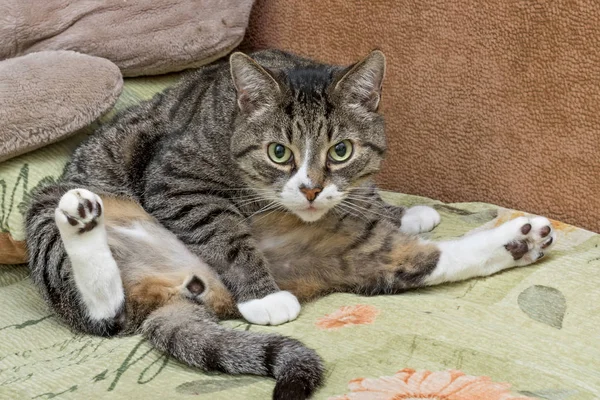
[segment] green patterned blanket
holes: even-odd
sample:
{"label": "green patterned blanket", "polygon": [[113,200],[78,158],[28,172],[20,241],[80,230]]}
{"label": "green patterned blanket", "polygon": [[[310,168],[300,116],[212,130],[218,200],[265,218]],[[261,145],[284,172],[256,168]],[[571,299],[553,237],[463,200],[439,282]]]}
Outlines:
{"label": "green patterned blanket", "polygon": [[[233,328],[285,334],[299,339],[323,356],[327,369],[327,382],[315,398],[360,399],[506,399],[524,397],[551,399],[600,399],[600,299],[598,271],[600,264],[600,236],[589,232],[556,222],[559,235],[557,247],[551,256],[533,266],[510,270],[491,277],[414,291],[396,296],[361,297],[347,294],[335,294],[306,305],[297,321],[276,327],[251,326],[240,320],[222,322]],[[25,266],[5,266],[0,271],[0,304],[4,305],[0,324],[0,398],[102,398],[121,399],[144,398],[188,398],[192,395],[207,394],[212,399],[268,399],[274,383],[266,378],[205,373],[181,364],[155,351],[140,337],[106,339],[74,334],[58,322],[44,304],[29,279]],[[432,204],[442,213],[442,224],[427,236],[437,239],[460,235],[482,224],[490,227],[521,214],[485,204],[472,203],[447,205],[417,197],[385,193],[386,200],[398,204]],[[452,392],[454,397],[442,397]]]}
{"label": "green patterned blanket", "polygon": [[[335,294],[306,305],[297,321],[276,327],[251,326],[240,320],[222,322],[236,329],[281,333],[297,338],[316,350],[323,358],[327,367],[326,384],[316,395],[316,399],[452,399],[456,400],[534,398],[557,400],[600,399],[600,279],[597,272],[600,265],[600,237],[594,233],[556,222],[558,243],[552,255],[533,266],[506,271],[491,277],[414,291],[394,296],[363,297],[346,294]],[[79,399],[92,398],[133,399],[152,398],[185,399],[198,395],[213,399],[268,399],[275,382],[267,378],[206,373],[183,365],[154,350],[140,337],[105,339],[72,333],[53,316],[32,285],[25,266],[0,266],[0,399]],[[26,193],[41,181],[58,176],[72,148],[87,134],[89,130],[71,139],[0,165],[1,230],[10,231],[17,240],[22,238],[22,210]],[[442,224],[426,236],[436,239],[461,235],[482,225],[493,227],[521,213],[481,203],[446,204],[412,196],[384,193],[386,200],[400,205],[431,204],[442,214]],[[175,81],[175,76],[150,80],[129,80],[118,105],[119,109],[146,97]]]}

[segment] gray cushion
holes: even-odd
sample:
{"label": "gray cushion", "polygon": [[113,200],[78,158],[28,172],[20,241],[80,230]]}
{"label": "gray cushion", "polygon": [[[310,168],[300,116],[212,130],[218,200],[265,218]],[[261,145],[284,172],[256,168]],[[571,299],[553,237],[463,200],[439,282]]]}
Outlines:
{"label": "gray cushion", "polygon": [[72,51],[46,51],[15,58],[0,62],[0,161],[16,156],[69,136],[96,119],[111,108],[116,101],[122,89],[123,82],[121,74],[117,66],[105,59],[77,53]]}

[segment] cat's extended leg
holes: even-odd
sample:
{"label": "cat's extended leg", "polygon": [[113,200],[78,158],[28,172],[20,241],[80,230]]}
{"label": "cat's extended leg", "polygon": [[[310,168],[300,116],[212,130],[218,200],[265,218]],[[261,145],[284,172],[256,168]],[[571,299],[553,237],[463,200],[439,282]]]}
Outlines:
{"label": "cat's extended leg", "polygon": [[[123,313],[113,313],[118,307],[117,302],[110,303],[112,307],[100,307],[91,315],[88,305],[91,301],[85,301],[76,286],[73,264],[67,252],[59,231],[59,225],[68,239],[78,240],[89,234],[95,235],[92,230],[80,234],[79,230],[87,226],[86,230],[93,226],[93,220],[98,225],[98,219],[89,218],[90,214],[99,212],[100,208],[92,206],[92,213],[83,200],[83,218],[79,214],[79,198],[69,195],[62,204],[67,212],[76,215],[70,220],[77,225],[71,225],[66,215],[61,212],[58,216],[58,226],[56,221],[57,213],[56,209],[64,195],[77,186],[66,183],[62,183],[44,187],[34,193],[26,218],[27,241],[31,278],[56,314],[73,328],[85,332],[104,336],[118,334],[123,326]],[[86,258],[91,259],[98,255],[91,249]],[[119,297],[119,288],[112,290]],[[110,317],[102,319],[97,318],[105,315]],[[70,240],[71,246],[76,242]],[[83,258],[87,255],[83,254],[79,258]],[[87,225],[83,221],[91,223]]]}
{"label": "cat's extended leg", "polygon": [[479,276],[487,276],[508,268],[529,265],[542,258],[551,248],[555,241],[555,233],[549,220],[543,217],[520,217],[509,221],[494,229],[483,231],[455,240],[437,243],[441,252],[438,264],[435,268],[424,280],[425,285],[433,285],[449,281],[457,281]]}
{"label": "cat's extended leg", "polygon": [[396,226],[382,220],[366,221],[345,219],[342,224],[335,225],[332,221],[319,222],[309,225],[299,225],[294,220],[283,215],[278,215],[261,220],[253,226],[261,245],[273,268],[272,272],[281,288],[288,290],[304,301],[329,292],[352,292],[369,295],[398,293],[409,289],[493,274],[508,268],[532,264],[550,251],[555,241],[555,234],[549,221],[542,217],[522,217],[508,222],[496,228],[468,235],[458,239],[440,242],[433,242],[399,232]]}
{"label": "cat's extended leg", "polygon": [[66,251],[71,262],[74,280],[90,317],[95,320],[102,320],[116,316],[124,303],[124,292],[119,270],[108,245],[106,228],[104,222],[102,200],[95,194],[85,189],[73,189],[63,195],[55,211],[55,219]]}
{"label": "cat's extended leg", "polygon": [[475,277],[488,276],[509,268],[532,264],[549,252],[555,241],[555,233],[549,220],[543,217],[521,217],[507,222],[496,228],[475,233],[455,240],[439,242],[429,242],[416,239],[412,242],[398,243],[392,247],[387,256],[383,256],[385,262],[363,272],[359,272],[362,281],[354,286],[355,291],[367,294],[393,293],[416,287],[435,285],[446,282],[459,281]]}

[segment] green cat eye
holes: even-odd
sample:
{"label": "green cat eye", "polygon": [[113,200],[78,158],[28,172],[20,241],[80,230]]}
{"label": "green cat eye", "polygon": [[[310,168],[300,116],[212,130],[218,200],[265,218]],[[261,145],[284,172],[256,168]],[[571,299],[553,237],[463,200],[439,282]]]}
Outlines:
{"label": "green cat eye", "polygon": [[352,143],[348,140],[344,140],[336,144],[329,149],[329,156],[333,161],[338,162],[343,162],[349,159],[353,152],[353,147]]}
{"label": "green cat eye", "polygon": [[279,164],[283,164],[288,162],[292,158],[292,154],[291,150],[287,147],[281,144],[277,143],[271,143],[268,147],[268,154],[270,159],[274,162]]}

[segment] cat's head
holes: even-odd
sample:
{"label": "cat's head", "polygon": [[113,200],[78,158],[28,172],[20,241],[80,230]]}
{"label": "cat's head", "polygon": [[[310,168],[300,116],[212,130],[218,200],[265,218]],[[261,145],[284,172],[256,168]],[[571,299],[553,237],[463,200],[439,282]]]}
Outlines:
{"label": "cat's head", "polygon": [[315,64],[293,69],[268,70],[243,53],[234,53],[230,59],[232,77],[237,93],[238,114],[231,146],[232,152],[248,184],[267,200],[288,210],[307,222],[316,221],[342,202],[351,190],[378,171],[386,148],[383,117],[377,113],[385,70],[385,55],[379,51],[374,51],[367,57],[349,68],[344,68]]}

